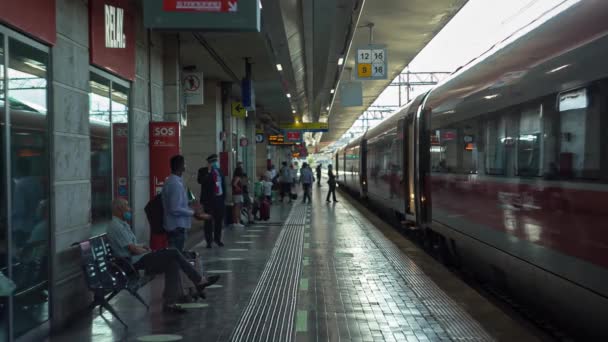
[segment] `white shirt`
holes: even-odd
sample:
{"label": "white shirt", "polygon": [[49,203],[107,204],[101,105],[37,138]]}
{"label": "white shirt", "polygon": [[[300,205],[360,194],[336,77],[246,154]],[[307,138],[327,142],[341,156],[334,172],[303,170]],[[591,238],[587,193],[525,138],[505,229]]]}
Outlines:
{"label": "white shirt", "polygon": [[272,189],[273,183],[268,181],[265,181],[263,185],[264,191],[264,195],[267,196],[271,196],[272,194]]}

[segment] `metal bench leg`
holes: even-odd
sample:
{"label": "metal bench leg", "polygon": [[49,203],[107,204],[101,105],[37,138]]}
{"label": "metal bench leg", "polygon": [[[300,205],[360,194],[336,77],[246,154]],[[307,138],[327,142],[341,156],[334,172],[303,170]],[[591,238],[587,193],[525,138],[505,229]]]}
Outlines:
{"label": "metal bench leg", "polygon": [[149,312],[149,306],[139,294],[138,294],[137,290],[129,289],[129,293],[132,295],[142,303],[146,308]]}
{"label": "metal bench leg", "polygon": [[128,325],[122,320],[112,306],[107,302],[103,302],[100,307],[100,311],[102,307],[106,309],[127,329],[128,329]]}

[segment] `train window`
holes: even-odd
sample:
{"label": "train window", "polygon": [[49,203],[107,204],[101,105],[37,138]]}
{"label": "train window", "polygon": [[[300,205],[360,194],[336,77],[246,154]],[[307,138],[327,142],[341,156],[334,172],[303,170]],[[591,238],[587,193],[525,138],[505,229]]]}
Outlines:
{"label": "train window", "polygon": [[506,137],[506,121],[504,117],[498,117],[487,122],[486,127],[486,158],[485,162],[486,168],[486,173],[490,175],[504,175],[505,169],[505,146],[509,146],[513,143],[512,139]]}
{"label": "train window", "polygon": [[117,197],[129,199],[129,128],[128,124],[129,118],[129,88],[112,78],[93,72],[90,77],[90,110],[91,168],[92,203],[92,220],[93,226],[92,231],[94,235],[104,233],[111,219],[111,205],[112,199]]}
{"label": "train window", "polygon": [[517,142],[517,168],[519,176],[540,176],[541,146],[541,129],[542,107],[539,108],[525,111],[521,114],[519,127],[519,136]]}

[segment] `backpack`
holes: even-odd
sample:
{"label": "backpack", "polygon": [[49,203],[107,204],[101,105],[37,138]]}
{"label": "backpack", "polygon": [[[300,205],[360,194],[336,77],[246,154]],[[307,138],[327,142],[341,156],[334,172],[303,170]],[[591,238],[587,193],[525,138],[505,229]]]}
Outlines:
{"label": "backpack", "polygon": [[152,234],[166,234],[164,227],[164,211],[162,199],[162,194],[158,194],[151,200],[147,204],[144,209],[149,223]]}

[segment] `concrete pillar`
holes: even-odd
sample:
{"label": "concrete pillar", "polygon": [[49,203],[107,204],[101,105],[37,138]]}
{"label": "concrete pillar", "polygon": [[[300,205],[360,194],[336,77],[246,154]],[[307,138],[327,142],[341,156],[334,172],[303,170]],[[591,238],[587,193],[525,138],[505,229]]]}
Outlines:
{"label": "concrete pillar", "polygon": [[133,212],[132,228],[139,241],[145,242],[149,240],[149,227],[145,213],[144,208],[150,199],[149,182],[149,121],[162,121],[164,116],[163,81],[163,38],[160,33],[148,32],[143,25],[142,9],[138,8],[136,18],[136,77],[132,85],[132,114],[130,118],[131,172],[131,205]]}
{"label": "concrete pillar", "polygon": [[181,114],[181,81],[180,74],[179,49],[179,34],[166,34],[163,38],[164,55],[163,56],[163,92],[165,121],[180,122]]}
{"label": "concrete pillar", "polygon": [[204,86],[204,105],[189,105],[187,108],[187,125],[182,128],[182,153],[186,160],[186,172],[184,176],[184,180],[186,184],[198,198],[200,187],[197,182],[197,175],[198,169],[207,165],[206,158],[213,153],[217,154],[221,151],[222,145],[220,138],[220,133],[222,129],[222,119],[221,90],[217,81],[205,81]]}
{"label": "concrete pillar", "polygon": [[72,315],[86,306],[90,299],[82,273],[78,250],[69,246],[74,242],[89,238],[91,231],[90,219],[91,215],[90,149],[89,126],[89,90],[88,19],[88,8],[86,2],[75,0],[58,0],[56,13],[57,29],[57,43],[52,50],[53,72],[52,93],[53,115],[50,135],[53,142],[50,156],[52,181],[51,188],[51,256],[52,268],[50,284],[52,294],[51,309],[52,320],[51,324],[53,329],[59,328]]}
{"label": "concrete pillar", "polygon": [[247,149],[247,159],[246,171],[248,175],[251,182],[253,183],[257,177],[256,175],[257,153],[256,155],[257,145],[255,140],[256,132],[256,115],[255,111],[251,111],[253,112],[248,113],[248,117],[246,121],[246,136],[249,142]]}
{"label": "concrete pillar", "polygon": [[259,176],[264,175],[267,169],[268,151],[268,145],[267,136],[265,136],[264,142],[260,144],[256,144],[255,159],[256,157],[256,178],[259,178]]}

